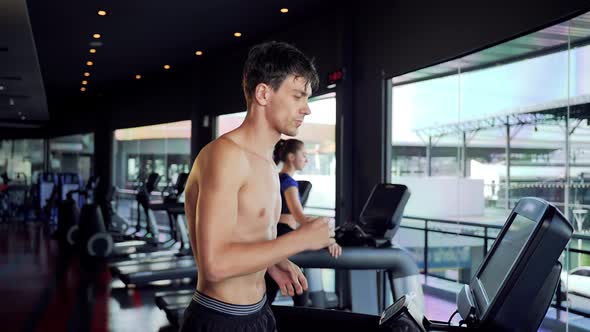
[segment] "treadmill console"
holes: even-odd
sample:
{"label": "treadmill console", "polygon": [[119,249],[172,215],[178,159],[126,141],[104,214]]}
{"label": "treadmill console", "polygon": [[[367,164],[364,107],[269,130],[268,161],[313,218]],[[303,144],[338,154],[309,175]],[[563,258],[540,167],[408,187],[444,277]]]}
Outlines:
{"label": "treadmill console", "polygon": [[[522,198],[511,213],[489,252],[484,259],[465,291],[461,293],[457,300],[460,315],[468,322],[472,321],[472,326],[478,326],[497,331],[517,330],[522,331],[536,331],[546,313],[558,283],[561,270],[559,258],[573,233],[573,227],[557,208],[544,200],[533,198]],[[519,315],[513,315],[524,307],[528,308],[526,312]]]}
{"label": "treadmill console", "polygon": [[410,192],[407,186],[399,184],[380,183],[374,186],[362,210],[357,223],[348,223],[336,228],[336,239],[338,243],[345,246],[390,247],[392,239],[398,230],[402,219],[405,206],[410,196]]}
{"label": "treadmill console", "polygon": [[[448,322],[430,321],[414,308],[410,299],[403,297],[384,311],[380,319],[380,326],[400,326],[395,324],[409,323],[422,331],[515,331],[530,332],[537,331],[547,311],[560,279],[561,266],[559,257],[573,234],[573,227],[557,208],[544,200],[536,198],[522,198],[510,214],[497,238],[469,284],[464,286],[457,298],[457,311],[462,319],[458,326]],[[390,331],[403,331],[398,328]]]}
{"label": "treadmill console", "polygon": [[379,321],[379,326],[382,327],[395,329],[393,328],[404,326],[404,331],[411,327],[411,331],[416,331],[427,332],[423,325],[424,317],[422,311],[418,309],[413,300],[413,295],[409,295],[404,295],[394,303],[382,312]]}

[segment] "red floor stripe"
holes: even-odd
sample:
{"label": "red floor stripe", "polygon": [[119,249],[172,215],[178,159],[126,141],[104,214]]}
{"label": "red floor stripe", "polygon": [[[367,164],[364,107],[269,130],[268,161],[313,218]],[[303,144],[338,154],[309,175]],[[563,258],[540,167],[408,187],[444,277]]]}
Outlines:
{"label": "red floor stripe", "polygon": [[110,296],[110,289],[109,284],[111,280],[111,275],[106,265],[105,266],[98,279],[96,289],[95,305],[94,312],[92,320],[91,329],[92,332],[107,332],[109,325],[109,320],[108,303]]}
{"label": "red floor stripe", "polygon": [[136,289],[133,289],[132,292],[132,296],[133,306],[137,307],[141,307],[142,305],[142,301],[140,292]]}

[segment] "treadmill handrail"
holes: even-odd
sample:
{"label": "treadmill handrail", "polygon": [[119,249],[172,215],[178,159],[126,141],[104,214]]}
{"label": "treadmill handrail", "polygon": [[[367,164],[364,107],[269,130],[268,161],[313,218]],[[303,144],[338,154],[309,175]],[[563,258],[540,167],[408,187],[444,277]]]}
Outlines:
{"label": "treadmill handrail", "polygon": [[343,247],[342,255],[336,259],[332,257],[327,250],[311,251],[306,251],[290,257],[290,261],[303,268],[325,268],[355,270],[390,270],[395,278],[410,276],[419,274],[419,270],[411,254],[404,250],[399,248],[381,248],[359,247]]}

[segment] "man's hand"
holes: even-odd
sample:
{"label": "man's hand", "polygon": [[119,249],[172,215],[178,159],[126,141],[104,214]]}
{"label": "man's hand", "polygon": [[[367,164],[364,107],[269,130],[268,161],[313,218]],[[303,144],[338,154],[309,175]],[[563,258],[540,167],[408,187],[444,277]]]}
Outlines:
{"label": "man's hand", "polygon": [[300,268],[289,260],[285,260],[281,262],[271,266],[267,270],[268,273],[277,284],[279,286],[282,295],[287,296],[285,295],[293,296],[296,294],[302,294],[304,290],[308,289],[307,280]]}
{"label": "man's hand", "polygon": [[343,247],[339,246],[336,242],[328,247],[328,249],[332,257],[337,258],[342,254],[342,248]]}
{"label": "man's hand", "polygon": [[307,246],[307,250],[317,250],[325,248],[335,243],[335,239],[334,238],[335,234],[333,229],[331,229],[329,219],[324,217],[316,217],[318,218],[308,219],[308,222],[302,224],[296,231],[302,242]]}

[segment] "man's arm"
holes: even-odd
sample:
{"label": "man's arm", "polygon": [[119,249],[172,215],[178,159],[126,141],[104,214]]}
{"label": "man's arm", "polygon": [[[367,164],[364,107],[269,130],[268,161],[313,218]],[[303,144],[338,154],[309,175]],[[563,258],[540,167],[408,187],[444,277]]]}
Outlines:
{"label": "man's arm", "polygon": [[[197,240],[199,269],[205,279],[216,282],[229,278],[253,273],[264,269],[285,259],[290,256],[307,249],[314,249],[313,239],[304,240],[307,234],[298,234],[294,232],[270,241],[263,241],[252,243],[235,242],[233,232],[237,224],[238,208],[238,193],[245,181],[248,173],[247,162],[243,153],[239,148],[228,142],[218,141],[216,146],[212,146],[200,167],[200,187],[197,205]],[[325,247],[334,240],[329,238],[329,230],[326,225],[324,235],[318,228],[315,243],[321,242],[322,234],[327,239]],[[316,228],[325,226],[318,224]]]}

